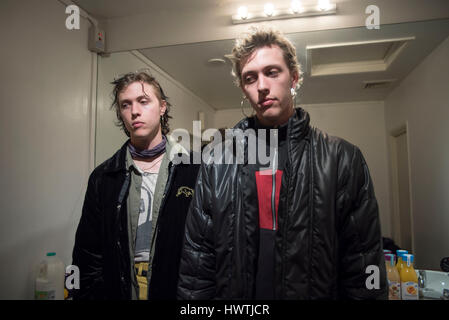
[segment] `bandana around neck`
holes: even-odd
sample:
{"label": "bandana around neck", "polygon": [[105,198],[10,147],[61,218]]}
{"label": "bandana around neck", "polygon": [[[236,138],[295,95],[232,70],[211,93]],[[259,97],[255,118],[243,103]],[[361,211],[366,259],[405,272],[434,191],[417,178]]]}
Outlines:
{"label": "bandana around neck", "polygon": [[165,152],[166,148],[166,142],[167,142],[166,138],[163,134],[162,137],[162,142],[157,145],[153,148],[149,150],[137,150],[131,143],[131,141],[129,141],[128,146],[128,148],[133,158],[142,158],[147,159],[152,158],[161,154]]}

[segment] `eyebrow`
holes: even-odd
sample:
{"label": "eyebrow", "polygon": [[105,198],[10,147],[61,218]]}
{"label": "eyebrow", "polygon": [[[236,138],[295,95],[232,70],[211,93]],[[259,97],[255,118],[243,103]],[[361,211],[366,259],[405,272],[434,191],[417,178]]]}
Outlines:
{"label": "eyebrow", "polygon": [[[262,70],[262,71],[266,71],[268,69],[274,68],[282,70],[283,69],[281,65],[279,64],[270,64],[272,65],[265,66]],[[247,75],[252,73],[256,73],[256,71],[254,70],[249,70],[242,73],[242,78],[243,78]]]}
{"label": "eyebrow", "polygon": [[[139,96],[135,99],[137,100],[148,99],[152,99],[147,95],[142,95],[140,96]],[[131,99],[122,99],[124,100],[119,100],[120,104],[122,104],[124,102],[131,102]]]}

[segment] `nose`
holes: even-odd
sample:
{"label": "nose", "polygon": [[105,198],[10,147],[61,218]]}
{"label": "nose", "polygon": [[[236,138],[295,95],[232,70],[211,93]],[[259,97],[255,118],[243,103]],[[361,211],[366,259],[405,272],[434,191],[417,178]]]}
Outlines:
{"label": "nose", "polygon": [[258,81],[257,88],[259,92],[259,93],[264,94],[268,93],[269,89],[268,84],[268,79],[264,78],[266,77],[262,75],[263,76],[259,76]]}
{"label": "nose", "polygon": [[139,103],[135,102],[133,102],[131,106],[131,113],[133,116],[137,116],[141,114],[141,109]]}

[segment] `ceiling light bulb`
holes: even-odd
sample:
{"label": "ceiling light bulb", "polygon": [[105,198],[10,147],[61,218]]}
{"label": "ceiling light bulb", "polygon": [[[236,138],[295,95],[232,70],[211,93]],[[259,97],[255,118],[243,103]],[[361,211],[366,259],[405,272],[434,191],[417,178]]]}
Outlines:
{"label": "ceiling light bulb", "polygon": [[318,5],[319,10],[324,11],[329,10],[331,6],[329,0],[319,0]]}
{"label": "ceiling light bulb", "polygon": [[299,0],[293,0],[291,4],[291,9],[293,13],[300,13],[302,12],[302,8],[301,3]]}
{"label": "ceiling light bulb", "polygon": [[245,20],[248,16],[248,11],[247,7],[243,6],[242,6],[238,8],[238,16],[241,18],[239,19]]}
{"label": "ceiling light bulb", "polygon": [[268,16],[270,17],[271,16],[274,14],[274,5],[271,3],[267,3],[266,5],[265,3],[264,9],[264,13]]}

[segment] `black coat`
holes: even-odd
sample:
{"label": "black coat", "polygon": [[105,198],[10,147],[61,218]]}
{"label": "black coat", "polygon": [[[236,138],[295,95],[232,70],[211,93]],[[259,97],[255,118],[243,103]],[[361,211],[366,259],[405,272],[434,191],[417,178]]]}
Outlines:
{"label": "black coat", "polygon": [[[360,150],[343,139],[329,136],[309,125],[309,115],[299,107],[296,116],[289,120],[287,132],[288,157],[282,178],[279,206],[278,228],[275,239],[275,299],[368,299],[387,298],[385,263],[382,248],[378,208],[369,171]],[[193,201],[186,222],[186,233],[180,267],[180,278],[178,286],[178,299],[254,299],[259,239],[258,207],[257,200],[249,196],[254,194],[254,183],[248,183],[252,177],[247,164],[211,164],[201,165]],[[365,269],[370,265],[378,266],[379,289],[367,290],[366,281],[369,275]],[[243,130],[254,127],[254,118],[246,118],[235,127]],[[245,141],[245,156],[248,147]]]}
{"label": "black coat", "polygon": [[[73,264],[80,268],[80,289],[74,291],[74,299],[132,299],[131,271],[127,221],[127,207],[126,203],[130,182],[130,174],[126,168],[126,143],[114,155],[96,168],[90,175],[79,225],[76,233],[75,244],[73,251]],[[158,232],[153,262],[153,269],[150,283],[149,299],[175,299],[178,276],[179,259],[184,232],[185,219],[188,208],[192,198],[187,192],[178,193],[179,188],[184,187],[194,188],[199,165],[176,164],[170,163],[168,180],[166,186],[160,209],[156,232]]]}

